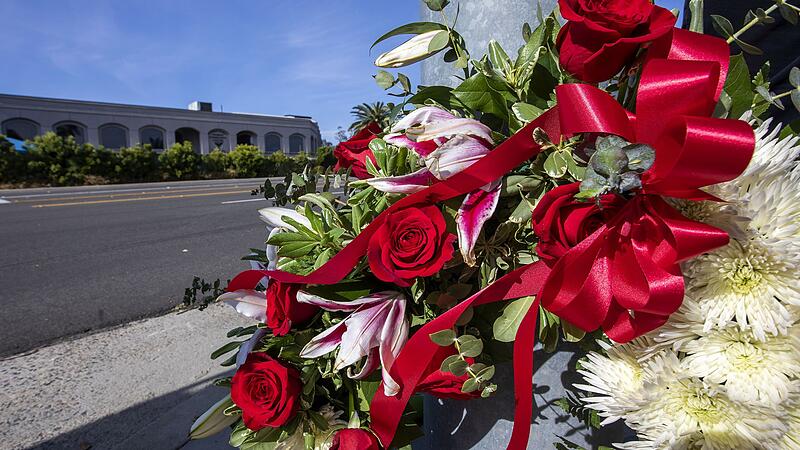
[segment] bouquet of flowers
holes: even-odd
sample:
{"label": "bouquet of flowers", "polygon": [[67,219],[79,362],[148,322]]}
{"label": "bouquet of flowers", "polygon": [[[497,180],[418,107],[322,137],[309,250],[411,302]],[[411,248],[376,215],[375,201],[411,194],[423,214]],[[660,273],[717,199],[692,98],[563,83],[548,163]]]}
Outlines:
{"label": "bouquet of flowers", "polygon": [[[565,402],[566,409],[598,427],[622,418],[638,437],[619,448],[800,448],[800,289],[796,279],[800,241],[800,148],[791,128],[782,129],[764,117],[788,95],[800,107],[800,69],[792,72],[793,91],[776,95],[769,90],[768,66],[752,77],[742,55],[730,58],[730,43],[750,53],[758,50],[741,39],[748,29],[778,13],[796,22],[798,8],[780,0],[769,10],[756,10],[739,32],[725,18],[715,18],[725,39],[675,27],[676,15],[645,0],[560,0],[560,12],[539,16],[538,27],[522,26],[525,44],[512,57],[492,40],[486,57],[472,59],[454,24],[419,22],[393,29],[375,42],[406,33],[414,37],[376,59],[378,67],[399,68],[440,53],[465,74],[459,86],[411,86],[406,75],[379,70],[375,81],[402,101],[336,148],[337,173],[319,177],[307,171],[262,191],[278,205],[259,211],[269,230],[266,246],[246,257],[254,267],[233,278],[219,299],[255,322],[228,332],[229,342],[211,356],[231,355],[222,365],[237,366],[234,376],[216,381],[231,390],[195,422],[189,435],[196,439],[230,428],[230,444],[243,449],[356,449],[407,448],[420,434],[420,394],[477,401],[501,389],[515,389],[516,399],[511,449],[527,448],[532,410],[533,344],[538,340],[550,351],[561,341],[578,342],[588,353],[575,368],[586,380]],[[512,361],[514,386],[494,385],[495,364]],[[424,0],[430,9],[442,12],[447,0]],[[332,185],[345,187],[343,197],[330,191]]]}

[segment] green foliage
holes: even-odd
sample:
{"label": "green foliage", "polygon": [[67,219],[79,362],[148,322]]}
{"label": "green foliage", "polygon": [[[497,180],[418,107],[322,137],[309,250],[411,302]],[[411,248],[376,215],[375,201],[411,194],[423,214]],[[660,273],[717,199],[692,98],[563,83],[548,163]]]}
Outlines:
{"label": "green foliage", "polygon": [[88,177],[93,176],[107,178],[113,176],[113,153],[102,148],[95,148],[88,144],[79,145],[73,137],[63,138],[49,131],[44,135],[36,137],[28,146],[27,165],[26,170],[28,179],[42,180],[49,184],[57,186],[83,184],[89,181]]}
{"label": "green foliage", "polygon": [[171,147],[163,152],[159,157],[159,161],[165,178],[171,179],[184,180],[196,178],[200,169],[201,157],[193,150],[190,142],[187,141],[182,143],[176,143]]}
{"label": "green foliage", "polygon": [[148,144],[143,146],[139,145],[133,147],[121,149],[116,155],[115,175],[118,180],[131,181],[150,181],[159,179],[160,177],[158,158],[158,154],[152,150],[151,146]]}
{"label": "green foliage", "polygon": [[0,135],[0,183],[16,183],[24,181],[26,162],[25,154],[16,151],[14,147],[4,136]]}
{"label": "green foliage", "polygon": [[[390,109],[387,105],[382,102],[377,102],[373,103],[363,103],[356,106],[351,109],[351,114],[356,120],[349,126],[349,130],[353,132],[357,132],[366,127],[372,122],[376,122],[382,127],[387,125]],[[376,78],[379,84],[386,83],[383,76],[381,80]],[[389,87],[395,83],[393,79]]]}
{"label": "green foliage", "polygon": [[261,152],[256,146],[248,145],[239,145],[228,155],[228,159],[230,167],[236,177],[249,178],[263,175],[264,169],[264,157]]}
{"label": "green foliage", "polygon": [[203,168],[206,173],[212,176],[226,176],[230,163],[228,154],[218,149],[215,149],[208,154],[203,155]]}

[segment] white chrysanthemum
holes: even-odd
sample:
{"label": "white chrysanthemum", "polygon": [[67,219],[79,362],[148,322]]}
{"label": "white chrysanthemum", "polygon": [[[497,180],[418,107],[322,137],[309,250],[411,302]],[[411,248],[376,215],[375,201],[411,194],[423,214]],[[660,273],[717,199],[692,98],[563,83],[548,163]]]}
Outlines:
{"label": "white chrysanthemum", "polygon": [[742,404],[729,399],[724,386],[707,383],[695,377],[677,376],[670,382],[656,386],[660,395],[650,397],[651,401],[629,417],[627,423],[641,434],[652,436],[662,430],[673,430],[672,435],[677,442],[668,448],[695,448],[707,450],[739,449],[744,450],[762,448],[762,443],[783,438],[786,428],[780,417],[782,410]]}
{"label": "white chrysanthemum", "polygon": [[597,411],[600,416],[605,418],[602,423],[604,425],[617,421],[633,410],[639,407],[643,400],[642,396],[645,379],[641,361],[646,350],[652,347],[652,342],[645,337],[641,337],[625,344],[617,345],[611,345],[603,342],[599,343],[607,351],[605,355],[592,352],[587,355],[587,359],[582,362],[582,370],[577,371],[584,377],[585,384],[576,384],[578,388],[597,395],[584,398],[583,401],[591,408]]}
{"label": "white chrysanthemum", "polygon": [[800,155],[800,139],[796,136],[790,136],[780,139],[782,126],[779,124],[772,128],[772,119],[768,119],[755,130],[756,142],[753,158],[747,168],[735,183],[739,187],[746,193],[748,185],[747,181],[767,178],[777,175],[784,175],[796,165],[796,161]]}
{"label": "white chrysanthemum", "polygon": [[749,227],[756,236],[762,240],[773,251],[786,260],[797,264],[800,260],[800,167],[789,172],[767,178],[762,178],[754,182],[744,196],[740,206],[740,213],[750,219]]}
{"label": "white chrysanthemum", "polygon": [[741,331],[735,327],[722,330],[716,330],[696,340],[686,343],[682,350],[688,354],[682,362],[688,373],[712,383],[724,383],[730,399],[734,401],[771,407],[777,407],[788,399],[793,386],[791,380],[800,374],[800,347],[795,339],[785,335],[768,337],[763,341],[756,340],[750,331]]}
{"label": "white chrysanthemum", "polygon": [[800,383],[795,383],[795,394],[793,399],[788,403],[787,408],[788,413],[786,419],[788,430],[781,440],[777,448],[789,450],[800,450]]}
{"label": "white chrysanthemum", "polygon": [[682,351],[683,347],[688,343],[707,333],[704,326],[706,316],[699,303],[687,295],[677,312],[671,315],[667,323],[663,326],[650,334],[656,344],[655,349],[666,347],[670,347],[675,352]]}
{"label": "white chrysanthemum", "polygon": [[767,335],[785,334],[791,323],[791,315],[783,302],[797,303],[800,298],[797,274],[792,265],[780,259],[759,241],[753,240],[743,243],[733,240],[730,244],[709,254],[697,258],[686,265],[687,293],[697,300],[706,315],[705,330],[725,327],[734,319],[742,330],[751,330],[758,340],[765,340]]}

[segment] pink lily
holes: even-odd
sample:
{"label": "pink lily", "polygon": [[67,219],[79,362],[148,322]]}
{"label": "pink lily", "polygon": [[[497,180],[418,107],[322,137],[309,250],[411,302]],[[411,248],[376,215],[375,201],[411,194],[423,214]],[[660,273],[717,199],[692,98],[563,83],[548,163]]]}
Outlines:
{"label": "pink lily", "polygon": [[[411,174],[401,176],[372,178],[366,182],[379,191],[390,193],[409,194],[423,190],[438,180],[445,180],[469,167],[491,151],[490,147],[493,142],[490,129],[476,120],[456,117],[447,111],[433,107],[424,107],[411,112],[392,127],[391,133],[383,139],[393,145],[410,148],[419,155],[425,167]],[[500,182],[493,182],[467,195],[459,209],[456,219],[460,251],[466,263],[473,266],[477,263],[474,252],[474,248],[484,224],[495,212],[500,194]]]}
{"label": "pink lily", "polygon": [[366,357],[363,367],[356,374],[350,369],[347,375],[354,379],[363,379],[376,369],[379,363],[382,367],[382,377],[386,395],[392,396],[397,394],[400,388],[389,372],[398,354],[407,341],[409,332],[409,323],[405,316],[406,300],[402,293],[391,291],[379,292],[348,302],[339,302],[326,299],[301,291],[297,295],[298,301],[314,305],[329,311],[350,313],[345,319],[313,338],[301,351],[300,356],[306,358],[316,358],[340,348],[334,363],[333,370],[337,371],[354,364]]}

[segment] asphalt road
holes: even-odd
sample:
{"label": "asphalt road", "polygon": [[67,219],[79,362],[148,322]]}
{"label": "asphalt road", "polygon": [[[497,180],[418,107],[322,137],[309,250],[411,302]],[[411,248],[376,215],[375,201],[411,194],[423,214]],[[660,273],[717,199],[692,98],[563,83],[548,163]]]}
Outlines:
{"label": "asphalt road", "polygon": [[22,352],[66,336],[114,325],[167,311],[179,303],[195,275],[209,280],[228,279],[248,266],[240,259],[250,247],[261,247],[265,238],[264,228],[256,213],[259,208],[268,206],[268,202],[250,195],[250,191],[264,180],[224,180],[65,188],[0,190],[0,356]]}

